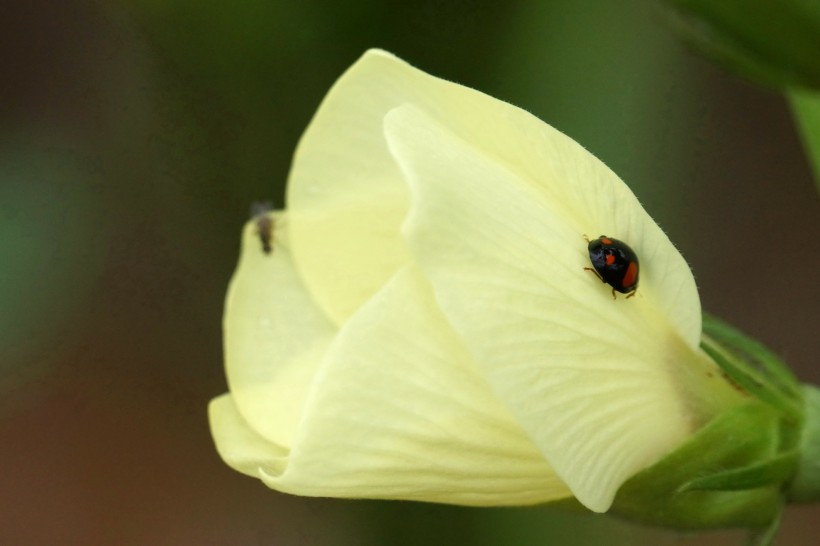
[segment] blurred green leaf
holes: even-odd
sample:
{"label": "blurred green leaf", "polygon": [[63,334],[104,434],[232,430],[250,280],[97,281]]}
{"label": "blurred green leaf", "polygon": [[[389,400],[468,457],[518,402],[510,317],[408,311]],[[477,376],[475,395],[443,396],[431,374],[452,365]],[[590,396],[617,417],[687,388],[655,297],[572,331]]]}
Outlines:
{"label": "blurred green leaf", "polygon": [[816,0],[667,0],[675,9],[677,16],[673,21],[683,36],[707,55],[745,76],[775,87],[796,86],[820,89],[820,3]]}
{"label": "blurred green leaf", "polygon": [[820,190],[820,93],[809,92],[796,90],[791,90],[787,94],[791,104],[793,114],[810,164],[814,172],[815,182]]}
{"label": "blurred green leaf", "polygon": [[3,349],[3,357],[0,361],[0,402],[11,391],[46,373],[59,357],[59,348],[75,328],[82,323],[83,308],[93,294],[102,273],[108,238],[106,230],[101,230],[101,197],[103,182],[80,159],[58,149],[38,150],[23,146],[2,146],[0,150],[0,308],[0,345]]}

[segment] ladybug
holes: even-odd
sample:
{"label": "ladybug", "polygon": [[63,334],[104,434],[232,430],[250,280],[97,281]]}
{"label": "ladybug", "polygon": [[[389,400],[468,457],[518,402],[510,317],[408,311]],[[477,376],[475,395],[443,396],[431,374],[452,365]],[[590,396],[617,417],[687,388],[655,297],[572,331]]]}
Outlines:
{"label": "ladybug", "polygon": [[584,269],[594,272],[602,282],[609,284],[612,288],[613,299],[617,299],[615,292],[627,294],[627,298],[634,296],[637,289],[639,277],[639,262],[636,253],[624,242],[601,234],[600,238],[588,241],[589,258],[594,268],[585,267]]}

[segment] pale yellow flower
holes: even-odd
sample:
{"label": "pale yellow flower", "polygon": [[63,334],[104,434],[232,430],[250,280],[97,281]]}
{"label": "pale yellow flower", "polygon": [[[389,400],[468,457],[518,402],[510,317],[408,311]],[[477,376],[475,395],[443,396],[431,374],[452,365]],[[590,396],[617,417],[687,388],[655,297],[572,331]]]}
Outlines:
{"label": "pale yellow flower", "polygon": [[[219,453],[228,464],[280,491],[313,496],[392,498],[475,505],[531,504],[574,496],[593,511],[607,511],[621,483],[673,450],[716,413],[741,399],[700,349],[701,311],[695,283],[686,262],[620,179],[573,140],[520,109],[470,89],[427,75],[384,51],[368,51],[332,88],[299,144],[289,182],[286,211],[278,215],[273,253],[264,253],[253,221],[245,227],[240,262],[228,293],[224,321],[226,366],[230,392],[210,403],[211,426]],[[641,259],[640,285],[634,299],[618,298],[588,270],[587,237],[603,234],[628,242]]]}

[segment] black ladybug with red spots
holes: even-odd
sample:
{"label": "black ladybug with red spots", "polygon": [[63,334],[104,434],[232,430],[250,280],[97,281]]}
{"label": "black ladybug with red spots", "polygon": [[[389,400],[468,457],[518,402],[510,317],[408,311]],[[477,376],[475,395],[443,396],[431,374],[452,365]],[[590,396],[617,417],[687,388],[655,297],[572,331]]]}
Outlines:
{"label": "black ladybug with red spots", "polygon": [[613,298],[617,298],[615,292],[627,294],[627,298],[634,296],[637,289],[639,277],[639,262],[636,253],[624,242],[601,234],[601,236],[589,242],[588,246],[589,258],[594,268],[585,267],[584,269],[594,272],[602,281],[612,287]]}

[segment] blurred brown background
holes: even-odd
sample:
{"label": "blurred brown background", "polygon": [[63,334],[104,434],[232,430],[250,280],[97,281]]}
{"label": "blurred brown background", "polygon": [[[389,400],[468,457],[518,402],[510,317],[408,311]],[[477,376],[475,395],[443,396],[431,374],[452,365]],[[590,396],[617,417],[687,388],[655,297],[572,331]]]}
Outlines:
{"label": "blurred brown background", "polygon": [[[684,253],[695,271],[705,308],[749,332],[786,357],[804,381],[820,383],[818,322],[820,203],[787,108],[779,94],[742,81],[686,50],[673,35],[658,4],[649,0],[511,1],[389,3],[376,0],[297,2],[250,0],[228,3],[170,0],[92,1],[4,0],[0,5],[0,465],[0,544],[350,545],[743,544],[738,531],[694,536],[638,528],[605,516],[572,515],[543,508],[481,510],[409,503],[307,499],[278,494],[222,465],[212,446],[205,411],[210,398],[226,390],[221,361],[220,321],[224,292],[237,257],[239,231],[252,201],[270,198],[281,206],[290,157],[301,132],[333,80],[368,47],[384,47],[433,74],[477,88],[529,110],[582,143],[621,175]],[[779,545],[815,545],[820,507],[789,507]]]}

